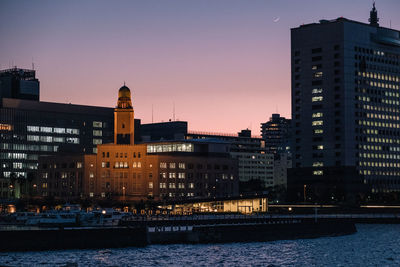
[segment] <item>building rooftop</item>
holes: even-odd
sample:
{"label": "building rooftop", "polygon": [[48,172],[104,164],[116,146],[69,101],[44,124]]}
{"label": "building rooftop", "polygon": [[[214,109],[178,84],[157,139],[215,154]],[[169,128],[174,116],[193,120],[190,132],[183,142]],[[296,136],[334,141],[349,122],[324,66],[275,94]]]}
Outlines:
{"label": "building rooftop", "polygon": [[77,113],[82,114],[82,113],[94,115],[99,114],[103,114],[101,115],[108,114],[113,115],[114,109],[112,108],[92,106],[69,104],[50,102],[37,101],[16,99],[6,98],[2,98],[0,104],[0,108],[13,108],[22,110],[43,111],[58,113]]}
{"label": "building rooftop", "polygon": [[319,20],[319,23],[314,22],[314,23],[303,24],[297,27],[291,29],[295,29],[307,27],[318,25],[321,25],[333,23],[339,23],[346,22],[358,24],[365,26],[389,30],[393,31],[398,32],[400,33],[400,31],[395,29],[383,27],[381,26],[375,26],[368,23],[361,22],[348,19],[343,17],[339,17],[339,18],[328,20],[325,19]]}

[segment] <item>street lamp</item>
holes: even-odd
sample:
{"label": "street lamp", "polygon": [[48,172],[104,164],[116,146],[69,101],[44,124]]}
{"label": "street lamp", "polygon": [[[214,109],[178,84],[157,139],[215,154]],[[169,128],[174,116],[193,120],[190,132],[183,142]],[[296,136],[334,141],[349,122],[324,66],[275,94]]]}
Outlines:
{"label": "street lamp", "polygon": [[304,190],[303,194],[304,198],[304,202],[306,202],[306,189],[307,185],[305,183],[303,188]]}

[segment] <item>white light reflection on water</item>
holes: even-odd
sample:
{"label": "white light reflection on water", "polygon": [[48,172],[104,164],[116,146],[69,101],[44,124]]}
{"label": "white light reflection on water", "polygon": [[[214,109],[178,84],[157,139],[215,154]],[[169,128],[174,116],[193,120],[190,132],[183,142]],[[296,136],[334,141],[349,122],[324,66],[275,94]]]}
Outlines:
{"label": "white light reflection on water", "polygon": [[78,250],[56,251],[0,253],[0,266],[7,266],[139,266],[267,266],[400,266],[400,225],[357,225],[358,233],[347,236],[310,239],[288,240],[268,242],[217,244],[193,245],[154,245],[142,248],[132,248],[89,250]]}

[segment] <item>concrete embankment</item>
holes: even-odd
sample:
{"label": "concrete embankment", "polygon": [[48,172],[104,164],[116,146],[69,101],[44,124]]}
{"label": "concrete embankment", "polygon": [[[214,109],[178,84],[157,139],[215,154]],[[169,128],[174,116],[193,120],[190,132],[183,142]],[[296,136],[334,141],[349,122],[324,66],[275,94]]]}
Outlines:
{"label": "concrete embankment", "polygon": [[148,238],[149,244],[193,243],[214,243],[237,242],[260,242],[278,240],[298,239],[305,238],[315,238],[325,236],[335,236],[352,234],[357,231],[354,223],[342,221],[320,222],[306,222],[296,221],[298,222],[285,223],[285,222],[270,224],[254,224],[256,223],[226,225],[222,224],[210,225],[186,226],[172,227],[149,227]]}
{"label": "concrete embankment", "polygon": [[0,230],[0,251],[32,250],[74,249],[107,248],[137,246],[145,246],[149,244],[196,243],[254,242],[259,242],[286,239],[313,238],[325,236],[335,236],[356,233],[356,227],[352,221],[332,219],[328,220],[317,220],[309,218],[304,219],[286,219],[250,218],[243,216],[223,219],[213,216],[204,220],[195,220],[184,217],[179,220],[168,218],[164,220],[133,220],[120,227],[92,227],[46,228],[4,229]]}
{"label": "concrete embankment", "polygon": [[36,229],[0,230],[0,251],[14,251],[43,250],[66,249],[78,249],[101,248],[136,246],[147,246],[146,227],[131,228],[127,227],[118,227],[116,228],[68,228],[60,229],[56,228],[48,229]]}

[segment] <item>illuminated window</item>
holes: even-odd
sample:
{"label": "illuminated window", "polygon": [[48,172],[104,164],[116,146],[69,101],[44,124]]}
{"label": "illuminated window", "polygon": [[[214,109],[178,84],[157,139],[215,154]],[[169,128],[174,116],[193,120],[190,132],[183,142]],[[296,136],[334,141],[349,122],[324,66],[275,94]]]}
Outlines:
{"label": "illuminated window", "polygon": [[176,173],[172,172],[173,173],[169,173],[169,178],[176,178]]}
{"label": "illuminated window", "polygon": [[96,128],[102,128],[103,124],[102,122],[97,121],[93,121],[93,127]]}
{"label": "illuminated window", "polygon": [[67,128],[66,131],[67,134],[73,134],[78,135],[79,133],[79,129]]}
{"label": "illuminated window", "polygon": [[313,175],[323,175],[323,171],[321,170],[315,170],[314,172],[313,170]]}
{"label": "illuminated window", "polygon": [[178,178],[183,179],[185,178],[185,173],[178,173]]}
{"label": "illuminated window", "polygon": [[323,166],[323,162],[313,162],[312,166],[315,167],[322,167]]}
{"label": "illuminated window", "polygon": [[313,113],[312,116],[312,118],[316,118],[323,117],[323,113],[321,112],[316,112],[318,113]]}
{"label": "illuminated window", "polygon": [[185,169],[186,165],[185,167],[185,163],[179,163],[179,166],[177,166],[181,169]]}
{"label": "illuminated window", "polygon": [[175,183],[169,183],[169,188],[175,189],[176,188]]}
{"label": "illuminated window", "polygon": [[167,168],[167,163],[163,162],[160,162],[160,168]]}
{"label": "illuminated window", "polygon": [[166,187],[166,183],[160,183],[160,188],[161,188],[165,189]]}
{"label": "illuminated window", "polygon": [[318,102],[323,101],[323,97],[321,96],[314,96],[316,97],[312,97],[312,102]]}
{"label": "illuminated window", "polygon": [[40,138],[39,136],[35,135],[27,135],[27,141],[29,141],[38,142]]}
{"label": "illuminated window", "polygon": [[63,134],[65,133],[65,128],[56,128],[55,126],[54,131],[54,133]]}
{"label": "illuminated window", "polygon": [[169,163],[169,168],[174,169],[176,168],[176,164],[174,163]]}
{"label": "illuminated window", "polygon": [[77,138],[67,137],[66,139],[66,143],[77,144],[79,144],[79,138]]}
{"label": "illuminated window", "polygon": [[153,188],[153,182],[149,182],[148,184],[148,188],[151,189]]}
{"label": "illuminated window", "polygon": [[38,126],[27,126],[27,131],[30,132],[39,132],[40,131],[40,127]]}
{"label": "illuminated window", "polygon": [[93,130],[93,136],[102,136],[102,130]]}
{"label": "illuminated window", "polygon": [[319,121],[312,121],[312,126],[322,126],[323,125],[323,121],[321,120],[317,120]]}
{"label": "illuminated window", "polygon": [[313,89],[312,90],[312,94],[317,94],[322,93],[323,89],[321,88],[315,88]]}
{"label": "illuminated window", "polygon": [[93,139],[93,144],[95,145],[102,144],[102,139]]}
{"label": "illuminated window", "polygon": [[43,142],[52,142],[53,140],[52,136],[40,136],[40,141]]}
{"label": "illuminated window", "polygon": [[64,143],[65,142],[65,138],[63,137],[53,137],[53,142],[55,142]]}
{"label": "illuminated window", "polygon": [[314,78],[319,78],[323,76],[323,72],[319,71],[320,72],[315,72],[313,75]]}
{"label": "illuminated window", "polygon": [[43,132],[48,133],[52,133],[53,131],[52,127],[40,127],[40,131]]}
{"label": "illuminated window", "polygon": [[318,145],[317,148],[319,150],[323,150],[324,148],[324,146],[322,145]]}

